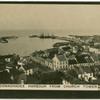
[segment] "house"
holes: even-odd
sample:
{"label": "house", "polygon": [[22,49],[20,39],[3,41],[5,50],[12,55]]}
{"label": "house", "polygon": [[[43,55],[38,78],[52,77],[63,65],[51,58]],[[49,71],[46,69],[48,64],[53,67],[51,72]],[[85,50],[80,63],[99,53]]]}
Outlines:
{"label": "house", "polygon": [[78,63],[93,63],[94,61],[94,60],[90,53],[84,52],[81,53],[76,56]]}
{"label": "house", "polygon": [[64,46],[61,48],[65,51],[70,51],[70,50],[72,47],[70,44],[66,46]]}
{"label": "house", "polygon": [[6,68],[6,64],[8,67],[11,62],[11,60],[13,57],[13,55],[0,55],[0,71],[7,69]]}
{"label": "house", "polygon": [[1,63],[2,61],[6,62],[10,62],[12,57],[14,56],[12,55],[2,55],[1,57],[0,55],[0,59]]}
{"label": "house", "polygon": [[92,81],[96,80],[96,79],[93,74],[93,72],[92,72],[90,67],[85,66],[81,66],[80,70],[81,68],[81,71],[79,71],[78,76],[78,77],[80,80],[84,80],[86,82]]}
{"label": "house", "polygon": [[100,50],[95,48],[90,48],[90,52],[92,52],[96,54],[100,54]]}
{"label": "house", "polygon": [[25,74],[29,76],[29,75],[33,75],[33,70],[34,69],[30,68],[25,70]]}
{"label": "house", "polygon": [[23,66],[25,64],[21,61],[19,61],[16,63],[20,66]]}
{"label": "house", "polygon": [[54,54],[56,55],[52,58],[54,69],[54,70],[61,69],[66,69],[66,67],[68,63],[68,61],[65,55],[60,55]]}
{"label": "house", "polygon": [[53,69],[53,67],[52,60],[48,58],[46,59],[45,60],[45,65],[52,69]]}
{"label": "house", "polygon": [[89,52],[90,50],[90,46],[86,45],[84,45],[82,46],[85,52]]}
{"label": "house", "polygon": [[69,65],[76,64],[78,63],[76,58],[75,55],[72,55],[68,57],[68,63]]}
{"label": "house", "polygon": [[67,85],[65,84],[70,85],[70,82],[66,81],[68,80],[63,79],[62,82],[63,85]]}
{"label": "house", "polygon": [[48,49],[43,52],[45,52],[45,56],[46,54],[48,58],[52,59],[56,53],[57,55],[59,50],[57,49],[59,48],[50,48],[52,49]]}
{"label": "house", "polygon": [[73,46],[72,48],[72,52],[75,53],[79,52],[78,51],[78,47],[77,46]]}

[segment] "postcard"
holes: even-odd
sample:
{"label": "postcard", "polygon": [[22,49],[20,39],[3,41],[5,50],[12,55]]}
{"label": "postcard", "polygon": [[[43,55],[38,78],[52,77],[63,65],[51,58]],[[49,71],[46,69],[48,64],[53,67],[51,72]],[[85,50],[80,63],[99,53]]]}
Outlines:
{"label": "postcard", "polygon": [[99,91],[100,87],[100,12],[99,14],[100,9],[100,5],[86,4],[42,4],[33,4],[35,3],[29,4],[20,4],[16,3],[10,4],[1,3],[0,6],[0,90],[57,90],[73,90],[78,91],[82,90],[91,91]]}

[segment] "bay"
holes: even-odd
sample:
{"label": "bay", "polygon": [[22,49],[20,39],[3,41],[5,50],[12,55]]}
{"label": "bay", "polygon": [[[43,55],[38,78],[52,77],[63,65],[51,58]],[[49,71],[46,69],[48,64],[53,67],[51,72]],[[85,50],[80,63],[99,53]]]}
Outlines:
{"label": "bay", "polygon": [[[29,38],[28,35],[30,34],[22,34],[24,35],[19,35],[20,36],[16,39],[10,39],[9,38],[8,43],[0,43],[0,55],[4,55],[11,54],[15,53],[21,56],[27,56],[31,54],[32,52],[36,51],[43,50],[47,49],[52,48],[53,44],[59,42],[63,42],[63,40],[51,39],[47,39],[33,38]],[[8,35],[10,36],[13,34],[9,35],[11,34]],[[18,36],[18,34],[16,35]]]}

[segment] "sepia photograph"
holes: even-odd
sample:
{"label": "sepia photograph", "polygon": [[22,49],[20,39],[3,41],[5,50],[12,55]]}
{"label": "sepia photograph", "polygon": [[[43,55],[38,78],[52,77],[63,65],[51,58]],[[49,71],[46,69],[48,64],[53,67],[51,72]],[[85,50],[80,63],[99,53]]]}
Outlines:
{"label": "sepia photograph", "polygon": [[44,90],[97,90],[97,92],[100,88],[100,5],[92,4],[89,5],[85,4],[37,4],[9,4],[2,4],[1,2],[0,7],[0,89],[15,89]]}

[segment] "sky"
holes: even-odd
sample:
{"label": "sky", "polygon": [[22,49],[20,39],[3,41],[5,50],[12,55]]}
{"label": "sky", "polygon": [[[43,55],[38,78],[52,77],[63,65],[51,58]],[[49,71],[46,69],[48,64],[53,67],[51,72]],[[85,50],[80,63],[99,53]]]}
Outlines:
{"label": "sky", "polygon": [[51,5],[53,4],[0,4],[0,31],[3,30],[44,30],[57,31],[79,33],[90,33],[99,34],[100,32],[100,5],[70,5],[66,4],[66,5],[57,4]]}

